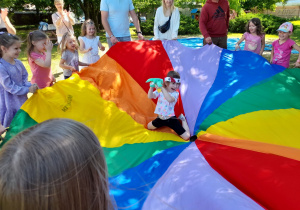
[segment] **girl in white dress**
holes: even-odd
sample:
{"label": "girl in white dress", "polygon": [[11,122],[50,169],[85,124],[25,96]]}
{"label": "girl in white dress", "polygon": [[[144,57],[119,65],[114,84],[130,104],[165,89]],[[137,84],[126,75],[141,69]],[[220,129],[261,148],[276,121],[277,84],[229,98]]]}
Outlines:
{"label": "girl in white dress", "polygon": [[96,30],[95,25],[93,21],[89,19],[85,21],[82,25],[81,30],[81,35],[78,39],[80,43],[79,50],[80,52],[84,54],[82,60],[84,63],[91,64],[97,62],[100,58],[98,51],[98,47],[102,51],[106,50],[105,49],[105,48],[101,43],[99,39],[99,36],[96,36]]}

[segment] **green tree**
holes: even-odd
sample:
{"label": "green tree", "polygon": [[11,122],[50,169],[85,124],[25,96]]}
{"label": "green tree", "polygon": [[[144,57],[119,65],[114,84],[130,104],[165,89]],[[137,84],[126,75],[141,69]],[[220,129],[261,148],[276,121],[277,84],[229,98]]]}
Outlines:
{"label": "green tree", "polygon": [[[230,8],[238,12],[242,9],[244,10],[257,9],[260,11],[265,10],[274,10],[276,7],[276,3],[285,3],[289,0],[228,0],[230,4]],[[176,5],[181,8],[197,8],[199,4],[200,5],[205,5],[203,4],[207,1],[205,0],[176,0]]]}
{"label": "green tree", "polygon": [[[79,6],[83,12],[86,20],[88,19],[92,19],[95,23],[95,25],[99,27],[101,21],[100,10],[100,4],[101,0],[75,0],[75,1]],[[74,7],[76,6],[75,4]]]}
{"label": "green tree", "polygon": [[52,0],[42,0],[44,1],[38,0],[3,0],[3,6],[0,7],[8,7],[13,9],[14,10],[24,10],[24,5],[29,4],[35,5],[36,9],[36,13],[38,14],[46,8],[54,4]]}
{"label": "green tree", "polygon": [[135,11],[140,17],[141,13],[150,13],[155,14],[155,9],[161,6],[161,0],[132,0],[133,4],[135,8]]}
{"label": "green tree", "polygon": [[180,8],[189,8],[191,9],[198,8],[206,1],[204,0],[176,0],[175,3],[176,6]]}
{"label": "green tree", "polygon": [[276,7],[276,3],[285,3],[288,1],[286,0],[240,0],[241,6],[244,10],[256,9],[260,11],[267,10],[274,10]]}

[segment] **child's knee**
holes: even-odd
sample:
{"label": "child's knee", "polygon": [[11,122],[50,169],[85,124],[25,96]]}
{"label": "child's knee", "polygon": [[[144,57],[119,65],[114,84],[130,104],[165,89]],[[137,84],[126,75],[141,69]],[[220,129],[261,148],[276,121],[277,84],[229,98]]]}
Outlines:
{"label": "child's knee", "polygon": [[157,127],[153,126],[152,121],[148,123],[147,128],[151,130],[156,129],[156,128]]}

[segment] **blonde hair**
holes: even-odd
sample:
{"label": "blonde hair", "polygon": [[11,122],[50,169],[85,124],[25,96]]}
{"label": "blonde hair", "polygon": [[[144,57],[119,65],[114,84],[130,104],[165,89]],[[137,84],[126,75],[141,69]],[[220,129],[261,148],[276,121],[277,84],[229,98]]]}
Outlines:
{"label": "blonde hair", "polygon": [[72,33],[68,32],[66,32],[62,37],[62,39],[60,45],[61,54],[63,54],[63,52],[67,49],[66,47],[68,39],[74,37],[76,45],[76,51],[78,48],[78,43],[76,38]]}
{"label": "blonde hair", "polygon": [[27,47],[26,51],[28,59],[30,57],[30,53],[33,51],[34,47],[35,46],[31,43],[34,41],[40,41],[45,39],[49,39],[47,35],[44,32],[38,30],[31,32],[30,32],[27,37]]}
{"label": "blonde hair", "polygon": [[[166,7],[165,0],[162,0],[162,4],[163,10],[164,15],[166,16],[167,8]],[[173,2],[171,8],[171,14],[173,12],[175,8],[174,4],[174,0],[172,0]]]}
{"label": "blonde hair", "polygon": [[[86,34],[87,28],[88,23],[89,25],[93,25],[96,26],[95,25],[94,21],[93,21],[90,19],[87,20],[82,24],[81,29],[81,36],[86,36],[87,32]],[[96,28],[95,26],[95,28],[95,32],[94,36],[96,36],[97,31]]]}
{"label": "blonde hair", "polygon": [[54,4],[59,3],[60,3],[64,4],[64,0],[54,0]]}
{"label": "blonde hair", "polygon": [[79,210],[83,209],[102,210],[113,209],[109,195],[108,182],[107,167],[103,151],[95,134],[87,127],[80,123],[70,119],[52,119],[36,125],[24,131],[5,144],[0,153],[0,209],[7,209],[38,210],[42,209],[53,210]]}

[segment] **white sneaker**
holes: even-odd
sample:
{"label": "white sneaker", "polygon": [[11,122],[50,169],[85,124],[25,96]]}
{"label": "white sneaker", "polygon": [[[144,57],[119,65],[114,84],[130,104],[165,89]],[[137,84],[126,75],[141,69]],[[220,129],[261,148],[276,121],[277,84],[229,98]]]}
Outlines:
{"label": "white sneaker", "polygon": [[177,118],[180,119],[182,121],[186,121],[186,119],[184,115],[183,114],[179,114],[181,115]]}

